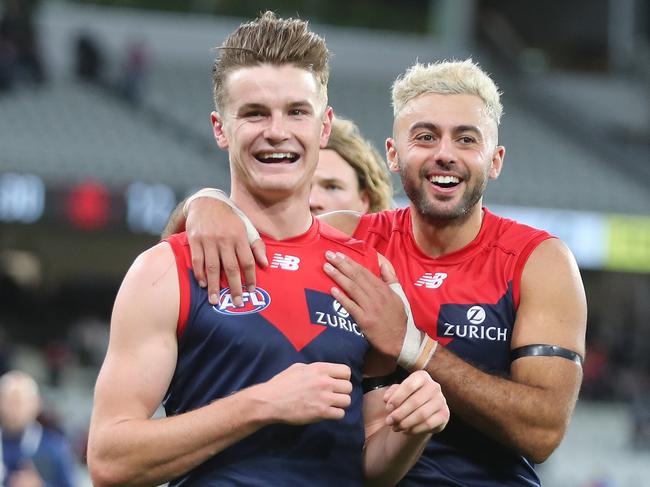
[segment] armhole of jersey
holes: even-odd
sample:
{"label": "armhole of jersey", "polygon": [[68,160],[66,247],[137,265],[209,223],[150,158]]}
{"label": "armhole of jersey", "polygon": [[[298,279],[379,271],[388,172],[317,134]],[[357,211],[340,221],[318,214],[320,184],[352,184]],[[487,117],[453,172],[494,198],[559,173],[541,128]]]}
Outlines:
{"label": "armhole of jersey", "polygon": [[537,246],[544,241],[555,237],[554,236],[544,232],[538,234],[528,242],[519,255],[516,263],[513,275],[513,298],[515,310],[517,310],[520,302],[520,286],[523,270],[528,259]]}
{"label": "armhole of jersey", "polygon": [[180,298],[179,309],[179,313],[177,327],[177,339],[180,339],[186,326],[189,315],[190,303],[190,293],[189,270],[186,265],[183,247],[177,238],[170,238],[165,240],[170,244],[175,258],[179,284],[179,294]]}

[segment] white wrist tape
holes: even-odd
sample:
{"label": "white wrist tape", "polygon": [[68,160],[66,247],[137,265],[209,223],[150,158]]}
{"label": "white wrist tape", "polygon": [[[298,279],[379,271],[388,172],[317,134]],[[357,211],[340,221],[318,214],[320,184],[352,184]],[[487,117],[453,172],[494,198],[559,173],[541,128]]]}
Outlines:
{"label": "white wrist tape", "polygon": [[437,341],[432,339],[425,333],[418,330],[414,322],[409,302],[400,284],[396,282],[388,285],[402,300],[407,317],[406,330],[401,350],[397,360],[398,365],[409,371],[422,369],[427,365],[433,355],[437,346]]}
{"label": "white wrist tape", "polygon": [[234,203],[223,191],[213,188],[203,188],[189,197],[185,202],[183,206],[183,215],[187,218],[190,203],[195,200],[202,197],[212,198],[220,201],[229,206],[242,221],[245,227],[249,243],[251,244],[260,238],[260,236],[250,220]]}

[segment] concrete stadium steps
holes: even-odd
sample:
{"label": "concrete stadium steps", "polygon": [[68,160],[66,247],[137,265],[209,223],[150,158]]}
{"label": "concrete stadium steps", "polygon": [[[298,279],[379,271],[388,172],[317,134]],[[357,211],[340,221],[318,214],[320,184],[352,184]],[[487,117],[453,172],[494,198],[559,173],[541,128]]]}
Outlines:
{"label": "concrete stadium steps", "polygon": [[135,180],[147,182],[161,182],[180,190],[187,190],[223,176],[219,169],[219,160],[189,145],[166,125],[143,110],[134,109],[101,87],[71,80],[58,79],[40,89],[22,89],[0,98],[0,144],[3,148],[0,158],[0,171],[32,172],[55,184],[68,184],[86,179],[99,179],[109,186],[121,187]]}

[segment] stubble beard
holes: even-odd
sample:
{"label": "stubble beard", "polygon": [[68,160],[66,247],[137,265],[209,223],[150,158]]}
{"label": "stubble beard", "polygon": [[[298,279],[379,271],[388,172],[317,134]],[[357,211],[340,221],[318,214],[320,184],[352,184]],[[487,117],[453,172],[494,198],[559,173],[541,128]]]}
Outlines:
{"label": "stubble beard", "polygon": [[400,168],[400,175],[404,190],[410,200],[423,218],[433,223],[438,222],[448,223],[456,220],[463,221],[469,215],[471,211],[481,199],[487,185],[487,178],[483,177],[482,179],[466,189],[458,203],[450,207],[429,195],[424,185],[430,184],[425,176],[421,175],[415,180],[409,177],[404,168]]}

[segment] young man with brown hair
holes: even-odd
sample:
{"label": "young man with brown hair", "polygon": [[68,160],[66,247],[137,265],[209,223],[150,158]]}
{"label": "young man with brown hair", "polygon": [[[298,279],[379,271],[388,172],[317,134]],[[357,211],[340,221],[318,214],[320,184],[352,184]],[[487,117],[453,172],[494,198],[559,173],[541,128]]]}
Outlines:
{"label": "young man with brown hair", "polygon": [[[225,287],[213,306],[191,271],[191,259],[186,234],[174,235],[139,256],[125,277],[114,306],[108,352],[97,382],[89,440],[88,462],[94,485],[150,485],[157,484],[211,486],[236,485],[394,485],[415,461],[432,432],[442,430],[450,415],[438,385],[423,371],[414,372],[400,384],[362,394],[362,375],[371,372],[369,345],[348,312],[328,293],[334,282],[322,271],[325,253],[345,254],[379,274],[378,253],[311,217],[308,202],[310,183],[317,161],[319,148],[325,147],[333,115],[327,104],[328,53],[323,40],[308,29],[305,21],[277,18],[269,11],[255,21],[240,26],[224,43],[214,67],[214,94],[217,111],[212,113],[213,132],[219,147],[229,152],[233,201],[250,216],[274,256],[270,267],[259,270],[257,289],[246,292],[239,303],[233,302],[233,291]],[[375,373],[395,367],[393,361],[372,360]],[[163,400],[167,418],[150,418]],[[404,309],[392,318],[405,324]]]}

